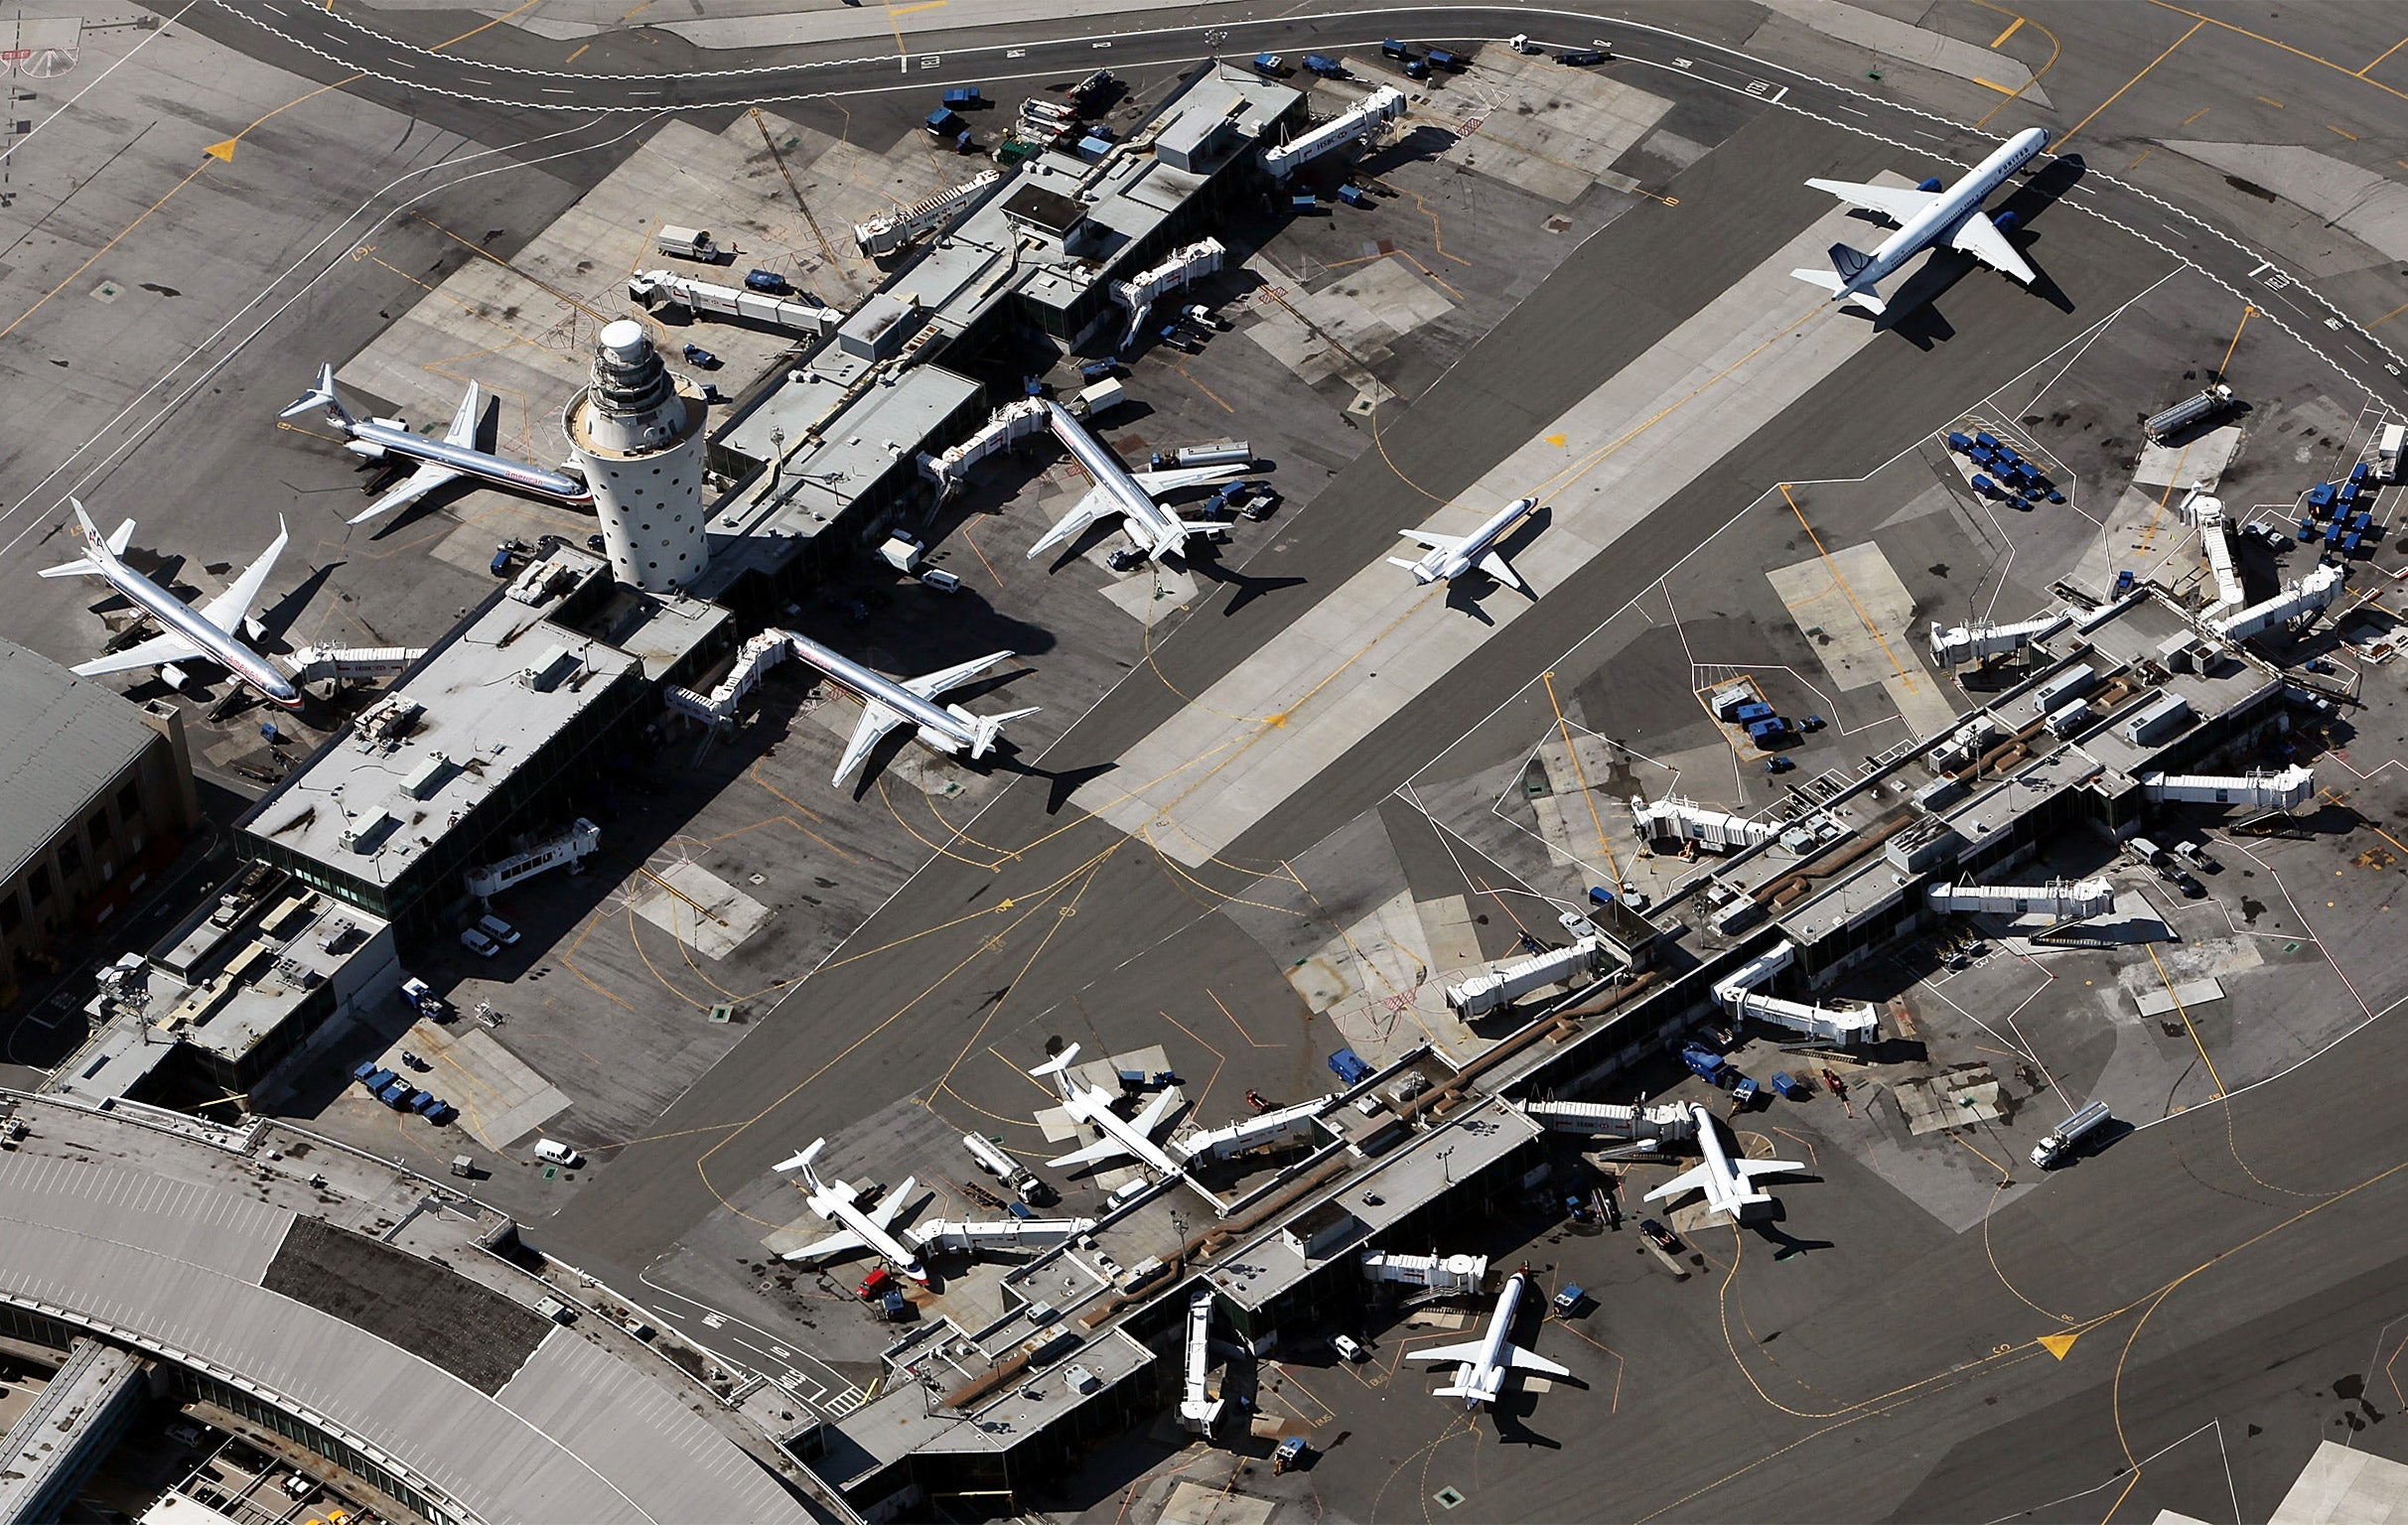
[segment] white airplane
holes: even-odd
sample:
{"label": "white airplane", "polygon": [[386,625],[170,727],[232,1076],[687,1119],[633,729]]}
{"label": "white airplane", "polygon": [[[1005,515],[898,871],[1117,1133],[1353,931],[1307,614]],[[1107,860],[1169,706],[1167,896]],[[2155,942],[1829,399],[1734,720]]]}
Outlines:
{"label": "white airplane", "polygon": [[1443,580],[1451,583],[1476,569],[1499,583],[1524,592],[1526,587],[1494,546],[1539,505],[1536,496],[1526,496],[1513,501],[1466,537],[1447,536],[1420,529],[1400,530],[1401,535],[1427,548],[1427,553],[1417,560],[1390,556],[1390,563],[1410,570],[1418,583],[1425,586]]}
{"label": "white airplane", "polygon": [[477,448],[477,431],[483,407],[482,386],[472,381],[444,435],[439,440],[414,433],[402,419],[356,418],[343,403],[335,389],[332,365],[322,365],[315,386],[278,415],[286,419],[323,407],[329,422],[349,436],[345,449],[372,461],[398,457],[420,463],[406,480],[349,522],[355,525],[412,502],[462,477],[470,476],[500,486],[577,505],[591,502],[591,487],[577,477],[504,458]]}
{"label": "white airplane", "polygon": [[1526,1268],[1507,1279],[1485,1331],[1479,1340],[1414,1351],[1410,1358],[1419,1362],[1459,1362],[1454,1384],[1434,1390],[1434,1396],[1463,1398],[1467,1410],[1497,1402],[1508,1371],[1515,1370],[1556,1377],[1570,1376],[1569,1370],[1512,1343],[1510,1336],[1518,1304],[1529,1283]]}
{"label": "white airplane", "polygon": [[826,1143],[824,1137],[772,1169],[778,1172],[799,1171],[809,1189],[807,1205],[826,1221],[841,1225],[838,1231],[782,1255],[785,1261],[817,1261],[864,1249],[873,1251],[899,1273],[924,1285],[928,1277],[919,1257],[895,1236],[891,1225],[912,1199],[917,1178],[907,1178],[897,1189],[883,1198],[877,1207],[866,1212],[856,1205],[856,1188],[841,1180],[832,1184],[821,1180],[812,1164]]}
{"label": "white airplane", "polygon": [[1653,1201],[1678,1195],[1694,1188],[1704,1192],[1708,1209],[1736,1220],[1743,1216],[1745,1209],[1773,1201],[1769,1193],[1750,1187],[1752,1178],[1804,1170],[1800,1163],[1787,1161],[1730,1160],[1711,1115],[1703,1105],[1690,1105],[1704,1159],[1701,1164],[1646,1193],[1644,1200]]}
{"label": "white airplane", "polygon": [[1878,317],[1886,309],[1876,287],[1923,248],[1936,245],[1952,247],[2030,287],[2038,277],[2004,235],[2017,224],[2014,212],[1984,215],[1981,203],[2049,144],[2049,131],[2035,127],[2019,132],[1949,189],[1933,178],[1911,190],[1810,178],[1804,184],[1881,214],[1900,226],[1869,255],[1842,241],[1829,247],[1834,272],[1798,268],[1790,274]]}
{"label": "white airplane", "polygon": [[795,654],[851,690],[862,699],[865,712],[845,748],[831,782],[839,786],[865,762],[870,753],[887,734],[903,725],[916,725],[920,742],[938,751],[980,759],[992,748],[1004,723],[1040,712],[1038,706],[987,717],[976,716],[956,705],[937,705],[935,698],[1016,655],[1005,650],[917,678],[894,680],[798,633],[785,632]]}
{"label": "white airplane", "polygon": [[1053,1059],[1029,1072],[1035,1078],[1051,1077],[1069,1117],[1094,1129],[1103,1136],[1096,1142],[1048,1163],[1055,1168],[1075,1169],[1129,1157],[1165,1176],[1177,1176],[1185,1169],[1152,1140],[1152,1135],[1176,1104],[1179,1093],[1171,1088],[1158,1092],[1134,1118],[1125,1120],[1112,1108],[1112,1096],[1101,1087],[1080,1087],[1065,1073],[1080,1049],[1074,1042]]}
{"label": "white airplane", "polygon": [[1246,464],[1235,464],[1132,473],[1056,402],[1046,401],[1050,429],[1094,483],[1090,490],[1066,516],[1038,538],[1026,555],[1030,558],[1074,537],[1104,518],[1124,516],[1130,535],[1158,561],[1177,555],[1188,537],[1206,532],[1209,526],[1189,521],[1156,501],[1158,496],[1189,486],[1231,480],[1246,473]]}
{"label": "white airplane", "polygon": [[286,676],[241,641],[243,633],[255,639],[262,631],[251,611],[289,538],[280,515],[278,538],[222,594],[197,609],[176,598],[121,560],[135,525],[130,518],[104,540],[78,500],[69,498],[87,552],[79,561],[40,570],[41,577],[98,576],[157,622],[163,632],[125,649],[74,666],[77,675],[95,676],[157,665],[169,685],[182,688],[186,676],[176,664],[195,659],[213,661],[275,703],[289,709],[300,709],[303,699]]}

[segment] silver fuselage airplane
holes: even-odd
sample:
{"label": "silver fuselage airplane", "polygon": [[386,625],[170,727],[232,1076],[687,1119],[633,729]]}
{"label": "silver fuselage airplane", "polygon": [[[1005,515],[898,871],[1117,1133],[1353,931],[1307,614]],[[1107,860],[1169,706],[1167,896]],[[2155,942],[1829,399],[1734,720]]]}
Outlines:
{"label": "silver fuselage airplane", "polygon": [[1834,271],[1795,269],[1791,275],[1878,316],[1886,310],[1876,287],[1924,247],[1948,245],[2030,287],[2038,277],[2004,235],[2015,225],[2013,212],[1990,217],[1981,211],[1983,202],[2049,144],[2050,132],[2037,126],[2017,133],[1951,187],[1943,188],[1935,178],[1911,189],[1814,179],[1804,183],[1896,221],[1899,229],[1868,254],[1841,241],[1828,249]]}
{"label": "silver fuselage airplane", "polygon": [[1091,525],[1113,516],[1124,517],[1129,535],[1157,561],[1178,555],[1188,537],[1207,532],[1209,526],[1189,521],[1157,501],[1156,494],[1243,476],[1248,467],[1237,464],[1132,473],[1059,404],[1045,401],[1051,431],[1093,482],[1091,489],[1072,510],[1030,546],[1029,559],[1081,533]]}
{"label": "silver fuselage airplane", "polygon": [[1034,1078],[1050,1078],[1069,1117],[1102,1135],[1098,1141],[1049,1162],[1053,1168],[1075,1169],[1122,1158],[1133,1159],[1166,1177],[1179,1176],[1185,1168],[1152,1140],[1152,1134],[1177,1103],[1179,1092],[1163,1089],[1132,1119],[1123,1119],[1112,1107],[1112,1096],[1100,1087],[1079,1085],[1066,1074],[1080,1047],[1073,1042],[1055,1058],[1029,1072]]}
{"label": "silver fuselage airplane", "polygon": [[915,726],[919,741],[932,749],[978,761],[992,749],[1004,723],[1038,713],[1037,706],[986,717],[976,716],[956,705],[938,705],[936,697],[1012,658],[1016,653],[1001,651],[933,673],[903,680],[889,678],[808,637],[790,631],[784,632],[794,654],[856,694],[863,701],[864,713],[844,751],[832,782],[840,785],[863,764],[880,740],[899,726]]}
{"label": "silver fuselage airplane", "polygon": [[86,554],[77,561],[39,571],[42,577],[97,576],[160,624],[161,633],[135,645],[73,667],[77,675],[94,676],[155,666],[172,686],[182,687],[184,674],[176,664],[199,658],[213,662],[278,705],[298,710],[303,699],[286,675],[242,642],[241,632],[259,633],[251,611],[289,538],[281,518],[278,538],[220,596],[198,608],[182,602],[122,560],[135,523],[126,519],[114,534],[103,539],[78,500],[70,498]]}
{"label": "silver fuselage airplane", "polygon": [[1429,1348],[1413,1352],[1410,1359],[1426,1362],[1454,1362],[1459,1365],[1453,1384],[1434,1390],[1434,1396],[1462,1398],[1467,1411],[1498,1400],[1508,1371],[1516,1370],[1554,1377],[1570,1376],[1569,1370],[1512,1343],[1511,1332],[1520,1300],[1530,1283],[1526,1268],[1509,1277],[1500,1293],[1489,1320],[1480,1340]]}
{"label": "silver fuselage airplane", "polygon": [[1749,1184],[1757,1177],[1800,1171],[1805,1168],[1797,1162],[1744,1159],[1734,1162],[1725,1149],[1709,1110],[1692,1102],[1690,1107],[1704,1162],[1645,1194],[1646,1202],[1677,1196],[1691,1189],[1702,1190],[1709,1210],[1736,1220],[1748,1209],[1771,1203],[1771,1195]]}
{"label": "silver fuselage airplane", "polygon": [[358,524],[413,501],[465,476],[513,490],[574,505],[591,503],[591,487],[578,477],[501,457],[475,447],[483,399],[481,385],[472,381],[444,435],[438,439],[414,433],[401,419],[358,418],[345,406],[336,390],[331,365],[322,365],[315,386],[278,415],[286,420],[322,407],[330,424],[346,433],[348,451],[373,461],[395,457],[420,463],[406,480],[349,522]]}
{"label": "silver fuselage airplane", "polygon": [[908,1178],[874,1209],[864,1211],[857,1203],[856,1189],[845,1181],[827,1182],[818,1176],[813,1165],[826,1140],[816,1140],[798,1154],[772,1167],[777,1172],[798,1171],[808,1189],[807,1206],[825,1220],[838,1226],[836,1232],[782,1255],[786,1261],[818,1261],[864,1249],[876,1253],[896,1272],[923,1285],[928,1279],[920,1257],[895,1236],[891,1225],[910,1203],[917,1178]]}
{"label": "silver fuselage airplane", "polygon": [[1441,581],[1452,582],[1476,569],[1498,583],[1520,590],[1525,586],[1495,547],[1516,526],[1539,507],[1537,496],[1526,496],[1513,501],[1467,536],[1447,536],[1420,529],[1399,531],[1402,535],[1427,548],[1426,554],[1417,560],[1398,557],[1387,558],[1392,564],[1405,568],[1424,586]]}

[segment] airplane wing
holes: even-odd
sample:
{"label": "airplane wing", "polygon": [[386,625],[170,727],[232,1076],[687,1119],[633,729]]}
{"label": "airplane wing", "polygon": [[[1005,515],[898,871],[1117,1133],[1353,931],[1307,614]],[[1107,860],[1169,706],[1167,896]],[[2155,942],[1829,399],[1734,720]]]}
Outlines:
{"label": "airplane wing", "polygon": [[433,462],[421,464],[396,487],[379,498],[370,507],[349,520],[351,524],[358,524],[415,501],[432,491],[458,479],[461,473]]}
{"label": "airplane wing", "polygon": [[1703,1164],[1679,1175],[1645,1194],[1642,1200],[1654,1201],[1675,1196],[1692,1189],[1707,1190],[1713,1174],[1709,1167]]}
{"label": "airplane wing", "polygon": [[872,1222],[882,1229],[890,1228],[895,1219],[913,1198],[913,1193],[917,1185],[916,1178],[907,1177],[903,1182],[878,1205],[869,1215]]}
{"label": "airplane wing", "polygon": [[1810,178],[1805,184],[1861,208],[1878,212],[1903,225],[1940,200],[1942,193],[1926,192],[1912,188],[1897,188]]}
{"label": "airplane wing", "polygon": [[1482,557],[1478,564],[1483,572],[1499,583],[1519,591],[1526,591],[1522,582],[1500,554],[1491,552]]}
{"label": "airplane wing", "polygon": [[2032,285],[2038,277],[1988,215],[1977,209],[1959,223],[1949,241],[1951,247],[2026,285]]}
{"label": "airplane wing", "polygon": [[865,763],[870,753],[889,732],[906,723],[905,717],[872,699],[865,698],[863,716],[847,744],[831,781],[839,785]]}
{"label": "airplane wing", "polygon": [[446,443],[474,448],[478,445],[478,427],[481,421],[483,397],[480,383],[471,381],[444,436]]}
{"label": "airplane wing", "polygon": [[76,665],[72,670],[80,676],[97,676],[194,659],[209,659],[199,648],[180,635],[168,631],[117,652]]}
{"label": "airplane wing", "polygon": [[1466,543],[1466,537],[1449,536],[1418,529],[1399,530],[1401,536],[1427,548],[1454,551]]}
{"label": "airplane wing", "polygon": [[1127,1157],[1127,1152],[1116,1141],[1106,1138],[1049,1162],[1050,1168],[1064,1169],[1076,1169]]}
{"label": "airplane wing", "polygon": [[1510,1365],[1515,1369],[1550,1376],[1570,1376],[1568,1369],[1518,1346],[1507,1344]]}
{"label": "airplane wing", "polygon": [[1150,1136],[1179,1101],[1179,1092],[1174,1089],[1164,1089],[1156,1094],[1134,1118],[1132,1124],[1135,1129]]}
{"label": "airplane wing", "polygon": [[1038,539],[1029,549],[1027,556],[1032,559],[1052,547],[1073,538],[1101,519],[1122,511],[1119,503],[1103,488],[1096,487],[1083,497],[1072,510]]}
{"label": "airplane wing", "polygon": [[935,672],[902,681],[902,686],[922,698],[930,700],[1012,658],[1015,652],[999,651],[983,657]]}
{"label": "airplane wing", "polygon": [[1472,1363],[1480,1361],[1486,1352],[1483,1342],[1475,1341],[1427,1348],[1409,1353],[1407,1359],[1436,1363],[1443,1362]]}
{"label": "airplane wing", "polygon": [[1800,1163],[1774,1160],[1742,1160],[1734,1163],[1737,1174],[1743,1178],[1802,1171],[1806,1168]]}
{"label": "airplane wing", "polygon": [[780,1258],[786,1261],[797,1262],[819,1260],[866,1248],[866,1241],[850,1230],[841,1230],[784,1253]]}
{"label": "airplane wing", "polygon": [[1245,475],[1251,463],[1224,463],[1212,466],[1132,472],[1130,477],[1149,494],[1158,497],[1185,487],[1229,481]]}
{"label": "airplane wing", "polygon": [[280,515],[280,532],[276,539],[224,592],[200,610],[201,617],[221,631],[234,635],[247,623],[277,560],[290,540]]}

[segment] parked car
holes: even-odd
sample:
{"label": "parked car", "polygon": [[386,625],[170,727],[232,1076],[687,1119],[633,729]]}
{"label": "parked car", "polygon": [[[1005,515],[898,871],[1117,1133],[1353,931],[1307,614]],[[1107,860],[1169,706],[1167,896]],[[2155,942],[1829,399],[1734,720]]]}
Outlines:
{"label": "parked car", "polygon": [[521,934],[505,920],[489,913],[480,917],[478,928],[496,943],[504,946],[514,944],[520,940]]}
{"label": "parked car", "polygon": [[468,949],[482,957],[491,958],[496,956],[500,945],[477,927],[470,927],[462,930],[459,940]]}
{"label": "parked car", "polygon": [[1659,1222],[1651,1217],[1640,1220],[1638,1227],[1643,1235],[1659,1249],[1668,1254],[1679,1254],[1683,1248],[1681,1241]]}
{"label": "parked car", "polygon": [[752,290],[773,294],[782,294],[790,288],[784,275],[769,270],[756,268],[749,271],[745,278],[745,285]]}

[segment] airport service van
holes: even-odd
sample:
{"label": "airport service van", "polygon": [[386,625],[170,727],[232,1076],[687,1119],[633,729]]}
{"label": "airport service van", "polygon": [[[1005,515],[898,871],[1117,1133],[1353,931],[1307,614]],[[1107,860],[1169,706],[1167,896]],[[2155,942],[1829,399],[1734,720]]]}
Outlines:
{"label": "airport service van", "polygon": [[707,262],[716,262],[720,256],[720,250],[707,230],[664,225],[655,236],[655,248],[663,254]]}
{"label": "airport service van", "polygon": [[2049,1169],[2060,1164],[2078,1150],[2082,1140],[2110,1120],[2111,1112],[2104,1102],[2093,1101],[2077,1111],[2038,1143],[2031,1153],[2032,1162],[2043,1169]]}

